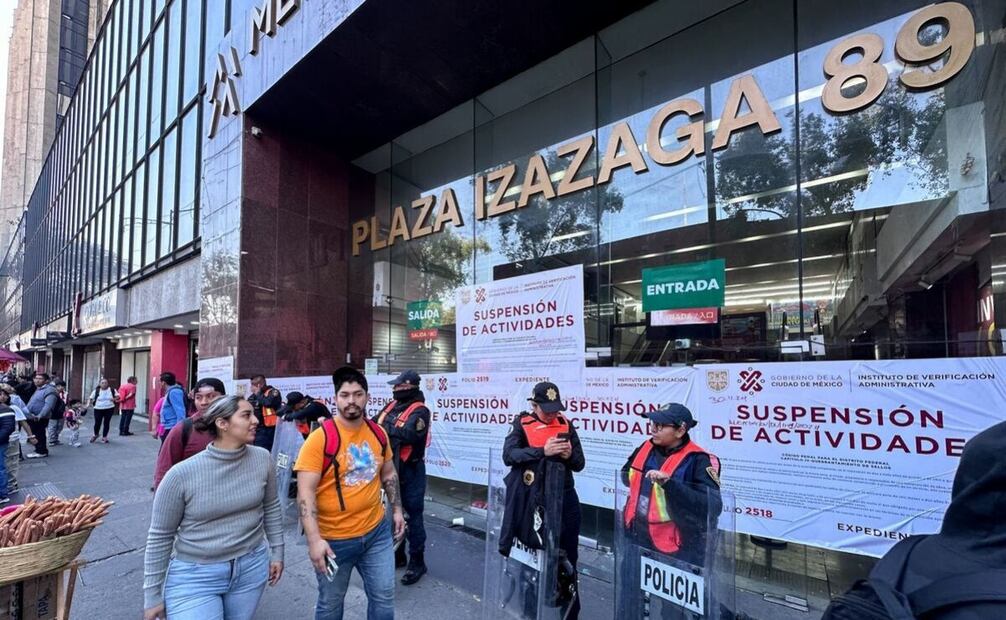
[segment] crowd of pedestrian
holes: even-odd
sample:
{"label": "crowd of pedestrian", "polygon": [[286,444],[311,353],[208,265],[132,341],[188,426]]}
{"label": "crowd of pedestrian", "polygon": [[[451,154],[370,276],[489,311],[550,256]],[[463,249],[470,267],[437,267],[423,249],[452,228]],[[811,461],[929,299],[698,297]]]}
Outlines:
{"label": "crowd of pedestrian", "polygon": [[88,415],[93,416],[93,431],[89,442],[107,444],[111,421],[117,410],[120,414],[119,436],[132,436],[130,428],[136,404],[138,379],[131,375],[120,388],[113,387],[107,378],[101,377],[93,390],[82,399],[70,398],[66,383],[61,377],[42,372],[17,374],[9,371],[0,377],[0,462],[0,505],[9,503],[11,494],[18,490],[19,465],[21,460],[47,458],[50,454],[50,447],[65,445],[81,448],[80,431]]}

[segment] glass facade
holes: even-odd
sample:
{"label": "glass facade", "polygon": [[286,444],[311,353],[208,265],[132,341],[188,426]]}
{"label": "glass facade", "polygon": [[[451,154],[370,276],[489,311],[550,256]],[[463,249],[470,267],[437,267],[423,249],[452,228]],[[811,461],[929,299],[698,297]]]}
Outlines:
{"label": "glass facade", "polygon": [[[766,0],[740,3],[683,29],[675,25],[675,2],[656,3],[645,28],[631,17],[353,162],[374,175],[373,200],[352,205],[352,221],[370,221],[369,234],[349,263],[350,280],[373,280],[372,340],[381,373],[413,368],[429,373],[457,371],[453,318],[455,292],[463,286],[577,264],[584,267],[587,345],[601,352],[592,366],[660,366],[712,363],[958,357],[1002,354],[1000,343],[979,305],[992,300],[995,266],[1005,262],[991,218],[1005,204],[990,193],[1006,136],[1001,28],[1006,2],[966,2],[966,15],[945,16],[908,1],[881,3]],[[726,261],[725,301],[712,324],[673,325],[663,313],[642,311],[642,270],[714,259]],[[776,568],[759,577],[758,545],[779,545],[744,536],[737,551],[754,580],[751,589],[804,597],[828,586],[835,595],[868,570],[859,558],[799,545],[775,546]],[[410,240],[396,220],[402,206],[411,230],[421,206],[433,199],[435,214],[451,192],[463,221],[446,223],[441,231]],[[435,340],[421,343],[408,339],[406,304],[424,299],[442,303],[444,323]],[[432,495],[461,509],[485,497],[483,488],[434,480]],[[583,534],[603,541],[610,537],[611,512],[585,506]],[[781,341],[814,339],[824,346],[817,354],[785,355]]]}
{"label": "glass facade", "polygon": [[78,85],[33,192],[23,222],[26,247],[33,249],[24,260],[22,330],[36,321],[44,323],[64,314],[79,291],[85,300],[114,287],[130,283],[197,251],[201,150],[200,132],[203,104],[199,96],[203,84],[204,16],[207,4],[197,0],[119,0],[112,5],[82,71]]}
{"label": "glass facade", "polygon": [[[995,78],[996,30],[1004,11],[1002,2],[967,2],[966,18],[934,14],[920,23],[918,2],[843,5],[771,0],[743,3],[680,31],[634,36],[620,23],[356,161],[375,175],[375,204],[354,205],[353,220],[376,215],[375,230],[350,265],[351,277],[374,278],[373,354],[386,357],[388,372],[413,367],[431,372],[456,371],[452,326],[448,324],[428,349],[407,339],[405,304],[430,298],[450,310],[458,287],[573,264],[584,264],[588,347],[611,347],[611,356],[600,365],[667,365],[700,361],[781,360],[779,341],[820,337],[826,344],[825,360],[981,355],[995,352],[980,333],[974,302],[991,284],[990,163],[1003,139],[1001,77]],[[641,312],[641,273],[644,268],[690,263],[723,258],[727,274],[725,304],[715,325],[665,326],[657,314]],[[435,197],[438,206],[446,190],[453,190],[462,219],[420,239],[388,239],[397,206],[414,220],[416,202]],[[911,38],[930,59],[907,64],[901,59]],[[913,72],[936,76],[937,84],[912,86]],[[865,57],[858,42],[865,33],[879,46]],[[655,12],[675,13],[669,3],[658,3]],[[846,59],[837,74],[830,58]],[[954,239],[941,233],[953,221]],[[486,207],[475,204],[483,186]]]}

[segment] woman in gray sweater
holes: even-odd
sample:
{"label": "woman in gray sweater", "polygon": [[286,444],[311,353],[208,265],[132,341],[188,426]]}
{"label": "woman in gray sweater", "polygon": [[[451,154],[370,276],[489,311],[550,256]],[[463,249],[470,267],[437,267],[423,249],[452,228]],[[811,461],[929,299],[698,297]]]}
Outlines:
{"label": "woman in gray sweater", "polygon": [[218,617],[227,620],[247,620],[252,618],[266,584],[275,585],[282,575],[284,550],[282,520],[273,464],[269,452],[253,445],[257,423],[250,403],[238,396],[225,396],[215,401],[204,415],[195,421],[195,429],[211,433],[215,437],[204,451],[172,467],[159,485],[155,496],[145,555],[144,595],[145,599],[144,619],[199,620]]}

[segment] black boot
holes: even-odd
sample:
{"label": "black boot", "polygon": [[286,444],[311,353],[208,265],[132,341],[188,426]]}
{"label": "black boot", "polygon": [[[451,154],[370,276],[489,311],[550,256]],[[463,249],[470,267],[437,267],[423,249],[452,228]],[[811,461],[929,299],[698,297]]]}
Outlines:
{"label": "black boot", "polygon": [[395,549],[395,565],[396,569],[399,568],[407,566],[407,558],[404,541]]}
{"label": "black boot", "polygon": [[412,585],[419,581],[422,576],[428,571],[424,561],[424,552],[411,553],[408,564],[408,567],[401,580],[402,585]]}

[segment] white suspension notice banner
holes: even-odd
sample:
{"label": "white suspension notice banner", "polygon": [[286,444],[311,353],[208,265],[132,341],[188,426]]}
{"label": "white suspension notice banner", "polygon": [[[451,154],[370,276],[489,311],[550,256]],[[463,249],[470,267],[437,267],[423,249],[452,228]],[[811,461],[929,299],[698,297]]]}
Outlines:
{"label": "white suspension notice banner", "polygon": [[584,295],[583,265],[569,267],[489,282],[459,289],[456,296],[457,366],[459,372],[467,374],[502,373],[525,373],[532,367],[536,373],[549,374],[560,387],[573,387],[580,383],[585,357],[585,339],[583,303]]}
{"label": "white suspension notice banner", "polygon": [[913,534],[938,532],[950,495],[953,480],[965,442],[980,431],[1002,420],[1006,393],[1006,361],[1001,357],[856,362],[850,361],[703,366],[695,369],[697,387],[692,410],[706,424],[696,440],[722,459],[722,486],[736,494],[737,530],[756,535],[875,556],[879,556],[899,540]]}
{"label": "white suspension notice banner", "polygon": [[[692,439],[722,459],[722,486],[736,495],[737,530],[754,535],[876,556],[907,535],[939,531],[961,452],[968,438],[1002,420],[1006,409],[1006,357],[862,362],[848,361],[704,366],[693,368],[584,368],[580,384],[560,391],[581,440],[588,465],[575,478],[582,503],[613,508],[613,480],[634,448],[649,438],[647,421],[639,416],[669,402],[686,402],[699,422]],[[423,374],[422,386],[431,415],[432,442],[426,453],[427,472],[435,477],[485,485],[489,449],[500,451],[515,414],[526,410],[534,383],[556,379],[545,373]],[[329,376],[269,380],[284,396],[295,389],[325,402],[334,410],[334,389]],[[390,375],[368,376],[371,400],[367,413],[374,415],[391,400]]]}

